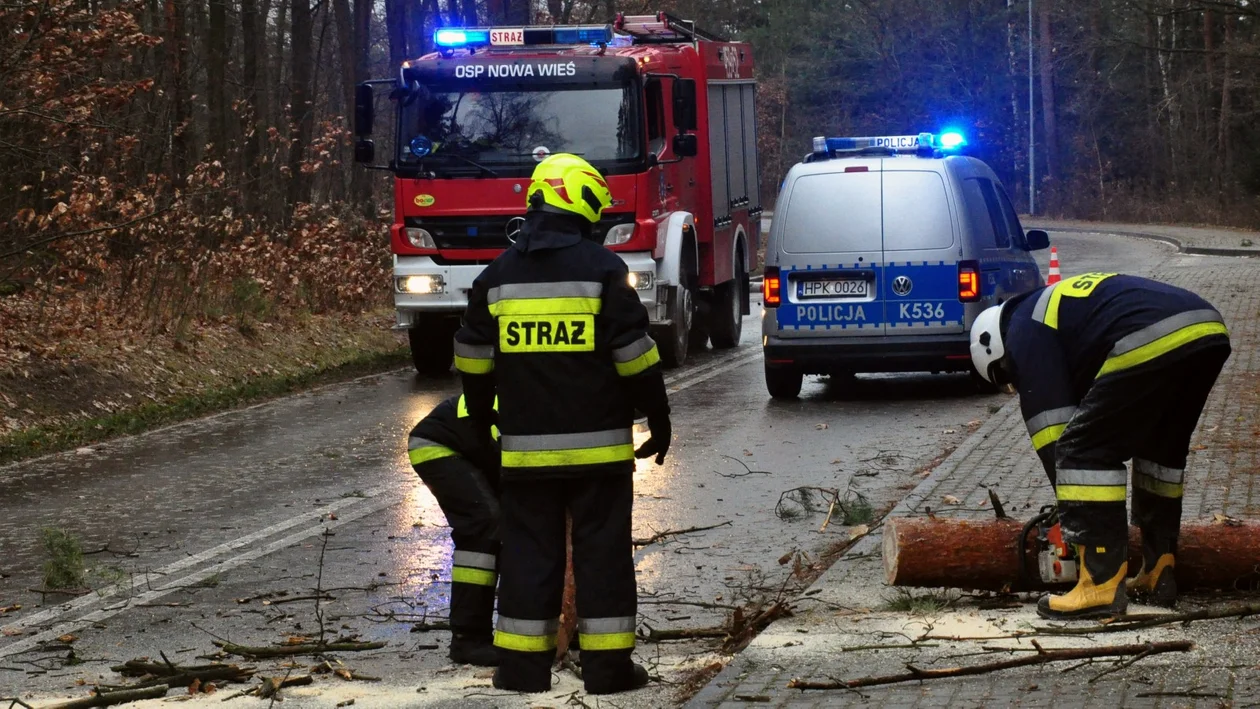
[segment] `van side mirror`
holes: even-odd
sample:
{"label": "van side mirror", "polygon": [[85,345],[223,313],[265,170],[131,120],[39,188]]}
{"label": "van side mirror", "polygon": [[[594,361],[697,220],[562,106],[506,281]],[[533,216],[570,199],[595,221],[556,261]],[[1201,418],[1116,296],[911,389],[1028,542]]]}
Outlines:
{"label": "van side mirror", "polygon": [[695,134],[678,134],[674,136],[672,146],[674,154],[679,157],[695,157],[698,153],[698,142]]}
{"label": "van side mirror", "polygon": [[681,132],[694,131],[697,127],[696,82],[692,79],[674,79],[672,89],[673,118],[675,128]]}
{"label": "van side mirror", "polygon": [[374,141],[367,138],[358,138],[355,144],[354,153],[355,161],[361,163],[369,164],[375,162],[375,158]]}
{"label": "van side mirror", "polygon": [[[374,102],[375,98],[372,86],[362,82],[355,87],[355,110],[354,130],[356,137],[365,138],[372,134],[374,121]],[[358,153],[359,147],[356,145],[356,156]]]}
{"label": "van side mirror", "polygon": [[1039,229],[1026,230],[1025,238],[1027,245],[1029,251],[1043,250],[1050,247],[1049,233]]}

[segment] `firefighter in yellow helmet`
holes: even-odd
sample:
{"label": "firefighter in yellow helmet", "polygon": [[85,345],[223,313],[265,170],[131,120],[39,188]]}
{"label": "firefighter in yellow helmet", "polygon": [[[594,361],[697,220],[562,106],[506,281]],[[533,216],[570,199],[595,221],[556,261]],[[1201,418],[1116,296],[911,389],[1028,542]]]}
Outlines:
{"label": "firefighter in yellow helmet", "polygon": [[[633,661],[637,604],[631,537],[634,459],[653,456],[662,464],[670,442],[669,409],[656,345],[648,334],[649,315],[628,283],[628,270],[621,259],[592,238],[592,228],[612,202],[608,186],[597,170],[576,155],[556,154],[538,164],[527,194],[527,220],[512,246],[488,266],[473,284],[463,327],[456,335],[455,352],[470,413],[485,435],[496,421],[500,431],[503,546],[500,562],[499,616],[494,642],[501,654],[493,685],[501,689],[535,692],[550,690],[565,568],[565,512],[571,513],[578,628],[584,684],[589,693],[607,694],[644,686],[647,672]],[[651,438],[635,451],[631,429],[636,409],[647,416]],[[498,395],[497,418],[491,406]]]}

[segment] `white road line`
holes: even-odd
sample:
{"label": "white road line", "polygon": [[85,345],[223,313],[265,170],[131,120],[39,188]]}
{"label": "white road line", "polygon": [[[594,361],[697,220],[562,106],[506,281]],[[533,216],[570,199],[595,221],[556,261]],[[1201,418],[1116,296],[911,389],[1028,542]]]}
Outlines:
{"label": "white road line", "polygon": [[332,501],[322,508],[312,510],[182,559],[171,564],[136,575],[131,581],[107,586],[69,602],[16,620],[2,627],[3,631],[18,630],[45,624],[65,615],[85,610],[109,598],[143,587],[150,587],[155,580],[166,580],[177,574],[224,555],[263,540],[311,520],[313,515],[320,515],[354,506],[397,488],[397,482],[373,488],[365,492],[363,497],[350,497]]}
{"label": "white road line", "polygon": [[688,378],[685,382],[671,386],[667,386],[667,391],[671,394],[678,392],[706,381],[728,371],[744,366],[762,358],[762,352],[756,351],[734,360],[703,375],[692,378]]}
{"label": "white road line", "polygon": [[148,603],[216,575],[278,551],[291,547],[311,537],[319,535],[326,529],[334,529],[399,503],[406,498],[401,494],[381,495],[378,499],[365,502],[356,509],[340,515],[338,519],[312,526],[265,545],[232,557],[181,578],[169,581],[165,585],[132,597],[118,606],[98,610],[71,621],[61,623],[47,630],[0,648],[0,658],[28,651],[43,643],[121,613],[136,604]]}

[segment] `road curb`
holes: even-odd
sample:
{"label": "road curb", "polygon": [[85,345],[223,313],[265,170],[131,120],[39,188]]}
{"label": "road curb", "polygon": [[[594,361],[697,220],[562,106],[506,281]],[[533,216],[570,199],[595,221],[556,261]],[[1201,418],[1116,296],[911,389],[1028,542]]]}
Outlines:
{"label": "road curb", "polygon": [[1207,255],[1231,257],[1260,257],[1260,249],[1206,247],[1190,245],[1181,240],[1171,236],[1142,231],[1092,228],[1069,226],[1058,226],[1040,225],[1032,228],[1041,228],[1048,231],[1076,233],[1109,234],[1128,236],[1162,242],[1173,246],[1183,253],[1193,255]]}

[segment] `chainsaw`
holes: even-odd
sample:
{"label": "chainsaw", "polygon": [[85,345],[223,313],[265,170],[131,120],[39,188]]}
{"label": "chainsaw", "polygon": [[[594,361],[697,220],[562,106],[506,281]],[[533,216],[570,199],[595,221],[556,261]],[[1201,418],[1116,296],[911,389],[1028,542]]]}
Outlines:
{"label": "chainsaw", "polygon": [[[1056,506],[1048,505],[1024,525],[1019,542],[1019,564],[1020,578],[1032,585],[1043,584],[1052,585],[1076,583],[1078,576],[1078,563],[1073,546],[1064,543]],[[1027,543],[1029,535],[1035,531],[1034,549],[1031,553],[1035,556],[1037,575],[1033,576],[1027,560]]]}

